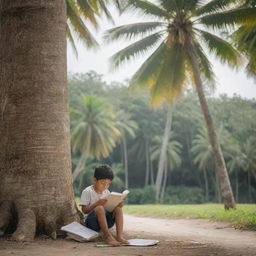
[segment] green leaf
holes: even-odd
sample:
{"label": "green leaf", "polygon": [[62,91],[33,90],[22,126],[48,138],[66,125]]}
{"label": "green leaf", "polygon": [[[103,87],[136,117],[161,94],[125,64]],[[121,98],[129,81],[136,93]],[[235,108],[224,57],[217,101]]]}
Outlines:
{"label": "green leaf", "polygon": [[142,65],[132,78],[130,84],[130,88],[134,88],[138,87],[141,88],[145,88],[149,87],[153,84],[164,57],[166,56],[166,45],[164,41],[147,59]]}
{"label": "green leaf", "polygon": [[217,58],[221,60],[222,62],[227,63],[234,67],[239,65],[240,56],[238,51],[235,50],[231,44],[217,36],[202,30],[198,30],[200,33],[206,44],[211,52],[215,54]]}
{"label": "green leaf", "polygon": [[205,25],[209,27],[211,27],[215,29],[218,29],[229,26],[234,26],[238,24],[252,25],[256,25],[256,8],[242,8],[240,9],[234,9],[227,11],[207,15],[200,18],[200,22]]}
{"label": "green leaf", "polygon": [[115,54],[111,57],[111,63],[114,69],[118,67],[123,63],[130,60],[132,58],[134,58],[138,56],[139,55],[143,54],[148,50],[154,46],[161,38],[161,33],[155,33],[136,42],[121,50]]}
{"label": "green leaf", "polygon": [[164,101],[170,102],[178,97],[183,89],[184,82],[186,77],[185,74],[185,52],[182,44],[175,42],[171,47],[167,48],[165,57],[161,64],[161,68],[157,78],[154,83],[151,90],[152,104],[157,105]]}
{"label": "green leaf", "polygon": [[213,0],[209,2],[201,7],[197,9],[196,14],[196,15],[200,15],[214,12],[222,10],[224,10],[228,7],[229,7],[231,3],[237,2],[237,0]]}
{"label": "green leaf", "polygon": [[67,12],[68,20],[72,26],[73,30],[77,33],[80,39],[89,47],[98,47],[98,43],[97,42],[92,35],[88,29],[85,25],[83,21],[78,14],[79,12],[77,8],[77,7],[72,0],[68,0],[67,3]]}
{"label": "green leaf", "polygon": [[150,33],[156,29],[163,26],[166,23],[158,22],[144,22],[142,23],[128,24],[111,29],[106,32],[104,36],[105,41],[109,42],[112,41],[122,39],[131,39],[139,35],[139,36],[143,36],[148,33]]}
{"label": "green leaf", "polygon": [[167,12],[163,9],[157,5],[151,2],[142,0],[128,0],[127,5],[125,9],[127,11],[139,11],[143,13],[144,14],[150,15],[158,17],[162,19],[169,19],[169,17],[168,12]]}

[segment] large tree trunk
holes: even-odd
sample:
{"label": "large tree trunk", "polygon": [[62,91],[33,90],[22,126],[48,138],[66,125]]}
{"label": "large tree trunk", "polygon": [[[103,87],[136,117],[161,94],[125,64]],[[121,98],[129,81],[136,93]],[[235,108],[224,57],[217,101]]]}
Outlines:
{"label": "large tree trunk", "polygon": [[207,127],[208,135],[210,143],[213,149],[214,156],[217,168],[219,173],[221,192],[222,200],[226,209],[235,208],[235,202],[229,179],[224,159],[216,133],[214,128],[213,123],[207,103],[204,95],[202,81],[200,75],[200,70],[199,65],[197,61],[196,52],[192,42],[188,38],[188,52],[190,59],[193,71],[194,79],[198,96]]}
{"label": "large tree trunk", "polygon": [[36,232],[50,234],[63,225],[75,220],[80,220],[74,199],[72,185],[69,122],[67,92],[66,63],[66,0],[35,0],[31,1],[25,0],[0,0],[0,80],[0,173],[0,229],[7,231],[15,231],[12,236],[14,240],[23,241],[33,239]]}
{"label": "large tree trunk", "polygon": [[156,190],[156,201],[158,202],[160,199],[160,195],[163,179],[164,169],[164,165],[166,160],[166,156],[167,148],[169,140],[171,130],[172,120],[172,113],[173,107],[169,106],[168,105],[167,117],[164,134],[161,149],[158,167],[157,175],[155,184]]}

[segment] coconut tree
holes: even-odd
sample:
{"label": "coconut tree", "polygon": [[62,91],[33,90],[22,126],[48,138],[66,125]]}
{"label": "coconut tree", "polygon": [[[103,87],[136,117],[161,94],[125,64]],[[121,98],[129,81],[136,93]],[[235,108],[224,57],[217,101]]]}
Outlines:
{"label": "coconut tree", "polygon": [[[209,183],[208,172],[209,170],[214,168],[213,154],[211,145],[209,143],[206,130],[204,129],[200,129],[196,135],[192,142],[192,146],[191,151],[193,155],[193,161],[195,165],[197,165],[199,170],[203,172],[205,188],[205,201],[208,202],[209,198]],[[218,174],[219,173],[215,172],[215,185],[216,183],[215,189],[217,197],[219,203],[219,189],[218,185],[219,183]]]}
{"label": "coconut tree", "polygon": [[[168,171],[172,171],[177,168],[181,165],[181,159],[180,155],[182,147],[182,146],[178,141],[174,139],[174,136],[169,137],[169,140],[167,144],[166,157],[165,155],[163,166],[164,166],[163,181],[161,182],[159,192],[160,190],[158,201],[163,202],[165,191],[167,180],[168,175]],[[151,149],[152,159],[153,160],[158,160],[161,156],[162,150],[161,148],[163,144],[163,139],[159,136],[158,136],[154,138],[153,142],[154,144]]]}
{"label": "coconut tree", "polygon": [[120,130],[121,134],[121,145],[123,149],[122,151],[123,153],[123,159],[125,174],[125,187],[127,190],[129,186],[128,181],[128,162],[127,143],[126,136],[129,136],[133,138],[135,137],[135,130],[138,128],[136,122],[131,119],[131,115],[128,113],[123,112],[125,111],[119,110],[117,113],[117,118],[116,125],[119,130]]}
{"label": "coconut tree", "polygon": [[256,8],[228,9],[229,5],[234,1],[213,0],[207,3],[197,0],[168,0],[157,0],[153,3],[148,1],[138,0],[129,0],[127,9],[134,9],[153,18],[152,22],[144,22],[120,26],[107,31],[105,37],[107,41],[113,41],[121,39],[133,39],[139,36],[143,38],[116,53],[112,58],[113,67],[118,67],[125,62],[155,47],[157,48],[146,60],[132,78],[131,83],[131,87],[138,87],[149,88],[153,103],[157,104],[165,100],[173,100],[184,88],[185,82],[189,80],[195,85],[207,127],[210,142],[213,149],[215,160],[219,173],[222,199],[226,209],[235,208],[235,203],[226,167],[221,149],[214,128],[213,123],[203,89],[202,76],[205,80],[214,81],[214,76],[210,62],[202,45],[202,44],[214,55],[223,62],[235,67],[239,66],[239,55],[229,42],[220,37],[209,29],[217,29],[224,26],[233,25],[239,22],[248,22],[255,21]]}
{"label": "coconut tree", "polygon": [[19,241],[32,240],[36,233],[45,233],[49,235],[63,225],[76,220],[80,221],[73,194],[71,170],[70,141],[66,67],[66,0],[38,1],[0,0],[0,32],[1,36],[0,45],[0,138],[0,224],[1,234],[7,230],[13,233],[12,238]]}
{"label": "coconut tree", "polygon": [[85,165],[88,156],[92,156],[99,159],[101,157],[108,157],[110,153],[115,146],[117,141],[121,134],[115,123],[116,117],[113,111],[112,106],[103,100],[98,98],[95,96],[83,96],[80,105],[78,109],[72,110],[73,117],[76,121],[72,130],[71,138],[72,148],[74,152],[78,152],[80,155],[80,159],[73,173],[73,179],[75,180],[78,175]]}

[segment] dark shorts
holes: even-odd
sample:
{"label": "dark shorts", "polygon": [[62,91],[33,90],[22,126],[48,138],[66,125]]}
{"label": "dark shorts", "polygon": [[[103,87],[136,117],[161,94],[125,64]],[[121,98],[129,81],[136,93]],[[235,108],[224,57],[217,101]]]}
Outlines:
{"label": "dark shorts", "polygon": [[[95,231],[99,232],[100,230],[100,226],[96,216],[94,212],[95,211],[91,211],[88,215],[85,221],[85,226]],[[113,212],[107,212],[107,211],[105,212],[108,228],[109,228],[113,227],[115,223],[115,218],[113,216]]]}

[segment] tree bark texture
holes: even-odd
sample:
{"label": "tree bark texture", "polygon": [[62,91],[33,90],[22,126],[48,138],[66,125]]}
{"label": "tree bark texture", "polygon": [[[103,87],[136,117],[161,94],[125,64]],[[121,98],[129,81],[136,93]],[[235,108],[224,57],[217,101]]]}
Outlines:
{"label": "tree bark texture", "polygon": [[224,204],[225,209],[235,208],[235,202],[233,194],[231,187],[229,178],[224,159],[216,133],[214,127],[213,123],[207,103],[204,95],[202,81],[200,75],[200,70],[199,65],[197,61],[196,52],[192,43],[190,39],[188,39],[188,52],[192,66],[195,84],[201,107],[205,120],[207,128],[209,140],[213,150],[215,160],[219,175],[219,179],[220,183],[222,200]]}
{"label": "tree bark texture", "polygon": [[50,234],[61,226],[75,220],[80,220],[74,199],[72,184],[69,123],[67,89],[66,64],[66,0],[0,0],[0,99],[0,226],[0,230],[14,232],[12,238],[19,241],[33,240],[36,232]]}
{"label": "tree bark texture", "polygon": [[156,190],[156,201],[158,202],[160,199],[161,187],[162,187],[164,171],[164,164],[165,166],[167,148],[170,136],[172,121],[172,113],[173,107],[169,106],[168,105],[167,118],[165,128],[162,145],[161,144],[161,149],[158,167],[157,175],[155,184]]}

